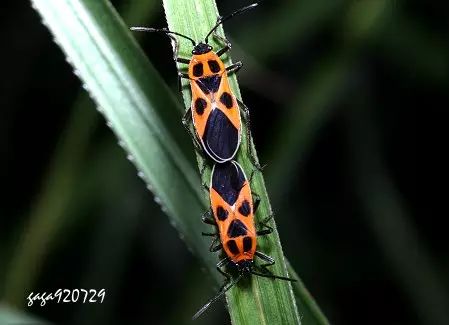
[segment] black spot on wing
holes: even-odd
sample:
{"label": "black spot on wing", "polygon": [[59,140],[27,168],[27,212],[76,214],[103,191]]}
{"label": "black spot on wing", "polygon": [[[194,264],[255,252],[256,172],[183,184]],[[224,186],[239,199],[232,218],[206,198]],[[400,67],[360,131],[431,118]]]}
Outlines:
{"label": "black spot on wing", "polygon": [[226,244],[228,248],[233,255],[235,255],[239,254],[239,250],[237,245],[235,241],[236,240],[229,240]]}
{"label": "black spot on wing", "polygon": [[206,150],[213,159],[219,161],[228,160],[232,158],[238,147],[239,143],[239,131],[222,111],[218,109],[214,109],[209,116],[206,125],[202,140],[206,148]]}
{"label": "black spot on wing", "polygon": [[246,217],[251,213],[251,207],[248,201],[246,200],[244,200],[241,205],[238,209],[239,213]]}
{"label": "black spot on wing", "polygon": [[252,238],[247,236],[243,238],[243,248],[244,252],[246,252],[251,251],[252,247]]}
{"label": "black spot on wing", "polygon": [[230,162],[219,164],[215,164],[214,172],[212,176],[212,186],[217,193],[231,206],[235,203],[246,180],[244,175],[241,169],[236,165]]}
{"label": "black spot on wing", "polygon": [[227,219],[228,215],[228,211],[223,208],[222,206],[218,206],[216,210],[216,213],[218,220],[223,221]]}
{"label": "black spot on wing", "polygon": [[200,78],[201,79],[196,80],[196,83],[205,94],[209,94],[210,92],[214,93],[218,91],[221,81],[221,76],[217,75],[212,75],[212,76]]}
{"label": "black spot on wing", "polygon": [[227,229],[227,234],[230,238],[234,238],[246,235],[247,233],[247,229],[245,225],[239,220],[238,219],[234,219],[230,224],[228,230]]}
{"label": "black spot on wing", "polygon": [[200,61],[200,63],[196,63],[193,67],[193,75],[196,77],[201,77],[203,74],[203,65]]}
{"label": "black spot on wing", "polygon": [[220,96],[220,102],[225,105],[225,107],[229,109],[233,107],[233,99],[230,93],[226,92],[222,92],[224,93]]}
{"label": "black spot on wing", "polygon": [[209,60],[208,63],[210,70],[214,73],[218,73],[220,71],[220,67],[217,61],[215,60]]}
{"label": "black spot on wing", "polygon": [[202,98],[197,98],[195,101],[195,105],[194,103],[196,113],[200,115],[202,115],[203,114],[205,109],[207,106],[207,101]]}

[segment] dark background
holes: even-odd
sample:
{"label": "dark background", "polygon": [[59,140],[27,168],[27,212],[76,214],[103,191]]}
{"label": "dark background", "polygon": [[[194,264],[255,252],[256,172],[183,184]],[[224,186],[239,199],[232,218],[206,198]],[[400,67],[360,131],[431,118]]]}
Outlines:
{"label": "dark background", "polygon": [[[389,2],[378,0],[355,1],[304,1],[266,2],[255,11],[226,24],[225,29],[235,44],[233,59],[245,62],[239,80],[244,100],[251,110],[253,133],[261,162],[267,164],[265,175],[285,253],[331,322],[337,324],[449,324],[448,297],[449,250],[442,192],[434,183],[444,186],[441,176],[446,166],[439,157],[447,147],[443,132],[446,122],[441,113],[449,106],[448,6],[434,2]],[[101,117],[80,89],[80,83],[37,15],[26,2],[12,2],[1,10],[2,62],[0,133],[2,200],[0,207],[0,295],[2,302],[50,321],[67,324],[155,323],[160,324],[189,323],[191,315],[213,292],[211,278],[207,281],[198,261],[191,255],[153,199]],[[107,299],[103,305],[66,304],[26,307],[25,297],[31,292],[50,292],[59,288],[107,288]],[[141,41],[152,62],[169,85],[176,91],[176,73],[169,44],[164,37],[148,36]],[[198,323],[224,324],[230,322],[223,306],[219,302]],[[162,5],[157,4],[150,18],[141,24],[165,26]],[[227,13],[241,6],[241,1],[218,2],[220,13]],[[131,4],[114,0],[115,7],[122,12]],[[16,286],[15,278],[27,279],[25,289]],[[27,294],[22,298],[16,296],[22,290]],[[425,175],[418,179],[418,169]]]}

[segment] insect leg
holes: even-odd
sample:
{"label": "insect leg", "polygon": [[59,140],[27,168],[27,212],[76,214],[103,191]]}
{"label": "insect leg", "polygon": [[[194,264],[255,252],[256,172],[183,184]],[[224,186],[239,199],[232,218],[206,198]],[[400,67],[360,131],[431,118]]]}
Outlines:
{"label": "insect leg", "polygon": [[268,263],[262,265],[257,268],[263,272],[261,273],[255,272],[253,271],[252,273],[259,276],[277,279],[289,281],[294,282],[296,281],[296,279],[275,275],[269,270],[266,268],[275,264],[275,262],[273,258],[265,254],[258,251],[256,251],[255,254],[259,258]]}
{"label": "insect leg", "polygon": [[[212,233],[208,233],[202,232],[203,237],[204,236],[215,236],[209,247],[209,251],[211,252],[215,252],[221,249],[222,247],[221,243],[220,243],[214,247],[214,246],[219,238],[218,233],[216,232]],[[216,227],[217,225],[214,219],[211,218],[211,214],[212,214],[210,210],[207,210],[202,216],[202,221],[207,224],[213,225]]]}
{"label": "insect leg", "polygon": [[231,283],[231,276],[227,273],[221,270],[221,267],[228,263],[229,262],[228,258],[226,258],[217,263],[217,269],[220,273],[226,277],[218,293],[205,304],[192,318],[192,320],[194,320],[198,318],[210,305],[220,298],[233,286],[240,280],[241,276],[238,277],[235,281]]}
{"label": "insect leg", "polygon": [[189,107],[185,112],[182,118],[182,123],[187,132],[189,133],[193,140],[194,145],[195,149],[200,155],[204,156],[203,150],[202,147],[198,141],[196,134],[191,130],[189,121],[190,122],[192,118],[191,115],[191,107]]}
{"label": "insect leg", "polygon": [[[206,167],[207,169],[207,165],[205,161],[204,160],[200,171],[200,177],[202,181],[203,179],[204,174]],[[203,182],[202,185],[204,190],[209,193],[210,191],[208,184]]]}
{"label": "insect leg", "polygon": [[190,81],[190,79],[187,73],[184,73],[180,71],[178,71],[178,91],[181,92],[182,92],[182,87],[183,89],[182,82],[183,77],[185,79],[189,79]]}
{"label": "insect leg", "polygon": [[259,205],[261,201],[261,199],[259,195],[257,193],[253,192],[252,191],[252,195],[254,199],[253,208],[253,213],[255,214],[257,212]]}
{"label": "insect leg", "polygon": [[[213,36],[225,45],[222,49],[218,50],[216,53],[219,57],[225,53],[229,50],[230,50],[232,46],[230,41],[224,37],[220,36],[216,30],[213,32]],[[222,18],[220,15],[217,19],[217,24],[221,19]]]}
{"label": "insect leg", "polygon": [[270,214],[270,215],[260,222],[259,223],[262,227],[262,229],[256,232],[257,236],[262,236],[270,234],[273,232],[273,228],[267,224],[273,217],[273,214]]}
{"label": "insect leg", "polygon": [[243,116],[244,116],[247,134],[247,151],[250,157],[252,163],[257,170],[261,171],[264,169],[263,168],[259,163],[254,155],[251,144],[251,137],[250,120],[250,116],[248,107],[244,104],[241,100],[237,99],[238,105],[239,103],[239,107],[243,112]]}
{"label": "insect leg", "polygon": [[226,68],[226,72],[227,70],[228,74],[232,73],[236,73],[238,71],[242,68],[243,64],[241,61],[239,61],[227,67]]}
{"label": "insect leg", "polygon": [[173,46],[173,58],[176,62],[181,63],[188,64],[190,63],[190,59],[185,58],[181,58],[177,55],[179,55],[179,42],[173,35],[167,34],[166,35],[171,39]]}
{"label": "insect leg", "polygon": [[268,263],[263,264],[258,267],[263,273],[268,274],[272,274],[272,272],[266,268],[275,264],[275,260],[271,257],[259,251],[255,251],[255,256],[259,257],[259,258]]}
{"label": "insect leg", "polygon": [[226,279],[220,290],[221,291],[231,279],[232,278],[230,274],[222,270],[221,268],[225,266],[229,263],[230,260],[229,257],[225,257],[217,263],[216,267],[219,272],[224,276],[226,277]]}
{"label": "insect leg", "polygon": [[271,266],[275,264],[275,260],[271,257],[259,251],[256,251],[255,254],[258,257],[262,260],[268,263],[264,264],[263,264],[259,267],[269,272],[271,272],[265,268],[269,267],[267,266]]}
{"label": "insect leg", "polygon": [[[250,185],[252,184],[253,178],[256,170],[253,169],[250,175],[249,181]],[[258,196],[257,194],[253,193],[254,194],[257,196]]]}
{"label": "insect leg", "polygon": [[228,45],[227,45],[221,49],[217,51],[217,54],[219,57],[225,53],[232,48]]}
{"label": "insect leg", "polygon": [[207,210],[202,216],[202,222],[206,223],[207,224],[216,226],[217,225],[215,221],[211,216],[212,214],[211,210]]}
{"label": "insect leg", "polygon": [[181,63],[188,64],[190,63],[190,59],[177,57],[175,60],[177,61],[175,62]]}
{"label": "insect leg", "polygon": [[[267,224],[267,222],[271,220],[273,218],[273,214],[270,214],[270,215],[258,223],[262,228],[263,229],[256,231],[257,236],[263,236],[272,233],[273,229],[272,227]],[[257,211],[260,204],[261,200],[260,196],[256,193],[252,191],[252,195],[254,199],[253,208],[253,212],[255,215]],[[251,176],[253,175],[254,171],[253,172]],[[251,178],[250,179],[251,182]]]}
{"label": "insect leg", "polygon": [[217,233],[216,232],[212,233],[210,233],[202,232],[201,235],[204,236],[210,237],[217,236]]}
{"label": "insect leg", "polygon": [[[190,63],[190,59],[184,58],[179,57],[179,42],[173,35],[167,34],[166,35],[171,39],[173,46],[173,53],[174,51],[173,57],[174,61],[179,63],[188,64]],[[185,73],[178,71],[178,87],[179,91],[182,91],[182,85],[181,80],[182,78],[189,79],[190,79],[187,73]]]}
{"label": "insect leg", "polygon": [[211,243],[209,247],[209,251],[211,252],[215,252],[220,250],[221,248],[222,250],[222,245],[223,244],[219,243],[215,246],[214,246],[219,239],[218,235],[217,237],[215,237],[213,241]]}

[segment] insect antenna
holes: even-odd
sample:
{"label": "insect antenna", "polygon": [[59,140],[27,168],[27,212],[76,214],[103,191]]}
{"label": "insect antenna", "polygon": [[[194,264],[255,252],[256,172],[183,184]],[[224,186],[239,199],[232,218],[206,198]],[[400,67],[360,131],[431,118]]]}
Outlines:
{"label": "insect antenna", "polygon": [[199,310],[198,310],[192,318],[192,321],[196,319],[208,309],[210,305],[220,298],[230,289],[242,278],[244,274],[240,274],[236,279],[226,286],[212,298]]}
{"label": "insect antenna", "polygon": [[182,34],[172,31],[169,30],[165,28],[160,29],[145,27],[131,27],[130,30],[135,31],[152,32],[156,32],[166,34],[171,34],[179,36],[184,38],[192,42],[193,46],[196,46],[196,42],[191,38]]}
{"label": "insect antenna", "polygon": [[248,10],[252,9],[257,6],[263,1],[261,0],[245,7],[239,9],[224,17],[220,17],[216,24],[205,37],[205,43],[208,44],[208,39],[211,34],[224,22],[230,19],[235,16],[240,14]]}
{"label": "insect antenna", "polygon": [[260,273],[255,271],[251,271],[251,274],[258,276],[270,278],[283,280],[292,282],[296,282],[298,280],[290,278],[281,276],[274,275],[272,274]]}

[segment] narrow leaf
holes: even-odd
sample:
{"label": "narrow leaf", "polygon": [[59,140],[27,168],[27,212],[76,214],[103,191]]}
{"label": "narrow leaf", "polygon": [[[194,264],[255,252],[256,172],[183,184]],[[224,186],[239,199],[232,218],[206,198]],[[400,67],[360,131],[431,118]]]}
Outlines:
{"label": "narrow leaf", "polygon": [[191,146],[184,134],[174,139],[166,127],[166,121],[180,125],[179,116],[180,108],[172,95],[131,37],[127,27],[122,22],[110,4],[103,0],[33,0],[33,4],[65,53],[69,61],[104,115],[108,124],[119,139],[119,144],[128,152],[128,159],[136,165],[139,176],[143,178],[155,195],[155,199],[169,216],[171,221],[185,237],[188,246],[197,254],[213,264],[213,256],[203,253],[207,243],[198,233],[198,228],[201,222],[199,217],[206,207],[205,199],[201,192],[197,174],[192,168],[185,153]]}
{"label": "narrow leaf", "polygon": [[[230,315],[233,324],[301,324],[290,282],[269,279],[252,276],[250,283],[242,282],[237,285],[227,293],[227,298]],[[218,15],[217,7],[214,1],[164,0],[164,5],[169,29],[189,36],[198,41],[203,40],[216,22]],[[276,265],[272,267],[273,274],[286,275],[287,271],[281,245],[276,228],[273,234],[258,240],[258,249],[272,256],[276,261]],[[257,213],[256,219],[260,221],[272,213],[262,174],[256,171],[251,185],[252,191],[260,195],[262,201]],[[237,159],[249,176],[254,168],[247,151],[247,141],[252,141],[243,136]],[[181,39],[179,56],[184,57],[190,57],[192,46],[187,40]],[[183,92],[186,108],[190,106],[191,96],[189,87],[185,84]],[[231,86],[236,96],[240,98],[240,91],[234,74],[231,78]],[[209,43],[217,50],[224,45],[213,40]],[[226,65],[231,64],[231,60],[228,56],[223,58]],[[200,167],[205,163],[202,157],[198,156]],[[234,19],[233,23],[238,23],[240,17]],[[205,181],[210,176],[206,172]],[[218,31],[224,36],[222,28]],[[273,220],[272,226],[276,227]],[[183,68],[180,64],[177,68]],[[243,129],[243,135],[247,130]]]}

